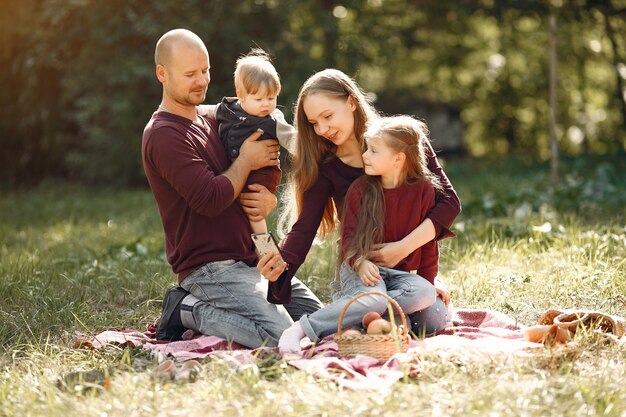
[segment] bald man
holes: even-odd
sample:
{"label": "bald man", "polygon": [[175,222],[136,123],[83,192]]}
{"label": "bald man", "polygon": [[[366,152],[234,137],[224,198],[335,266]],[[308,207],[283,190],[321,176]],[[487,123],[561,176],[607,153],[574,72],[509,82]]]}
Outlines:
{"label": "bald man", "polygon": [[318,298],[300,281],[294,279],[291,303],[283,306],[267,303],[267,281],[261,277],[255,266],[258,259],[252,242],[250,220],[264,219],[276,205],[276,198],[261,185],[252,193],[243,193],[242,204],[237,203],[249,173],[260,168],[278,165],[278,142],[273,140],[258,141],[261,132],[252,135],[241,147],[240,156],[230,163],[220,140],[216,121],[198,113],[198,105],[203,103],[210,80],[210,64],[208,51],[200,38],[189,30],[175,29],[164,34],[157,43],[155,53],[156,75],[163,88],[162,101],[144,129],[142,144],[143,167],[158,207],[164,230],[167,259],[178,278],[179,287],[170,288],[165,296],[157,337],[163,339],[177,339],[185,328],[231,340],[251,348],[262,346],[276,346],[282,332],[303,314],[315,311],[323,306]]}

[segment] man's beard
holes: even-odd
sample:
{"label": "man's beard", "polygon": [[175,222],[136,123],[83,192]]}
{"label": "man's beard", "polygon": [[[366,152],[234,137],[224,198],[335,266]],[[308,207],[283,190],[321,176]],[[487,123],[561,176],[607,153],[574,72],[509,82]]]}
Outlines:
{"label": "man's beard", "polygon": [[201,104],[205,101],[206,97],[206,89],[202,89],[204,90],[193,91],[189,94],[186,101],[191,105],[197,105]]}

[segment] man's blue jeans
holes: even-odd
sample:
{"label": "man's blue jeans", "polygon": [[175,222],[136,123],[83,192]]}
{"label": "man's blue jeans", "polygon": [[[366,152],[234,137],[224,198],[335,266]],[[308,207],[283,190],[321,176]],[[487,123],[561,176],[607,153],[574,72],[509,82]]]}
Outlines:
{"label": "man's blue jeans", "polygon": [[322,307],[320,300],[302,283],[296,278],[292,278],[292,303],[286,306],[271,304],[266,300],[268,285],[268,281],[261,277],[257,269],[239,261],[228,260],[208,263],[195,271],[183,280],[181,286],[200,300],[193,308],[193,314],[196,325],[196,330],[204,334],[216,336],[236,342],[250,348],[256,348],[263,345],[272,347],[276,346],[283,331],[304,314],[310,314]]}

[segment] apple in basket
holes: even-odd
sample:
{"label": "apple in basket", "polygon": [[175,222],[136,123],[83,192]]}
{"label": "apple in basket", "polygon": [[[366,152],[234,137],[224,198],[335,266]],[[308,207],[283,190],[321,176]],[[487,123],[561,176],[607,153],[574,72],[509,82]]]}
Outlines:
{"label": "apple in basket", "polygon": [[389,334],[392,330],[392,326],[390,322],[386,320],[381,318],[382,319],[376,319],[370,322],[367,328],[367,334],[377,335],[378,334]]}
{"label": "apple in basket", "polygon": [[361,332],[358,330],[353,328],[349,328],[345,330],[342,333],[343,336],[357,335],[361,335]]}
{"label": "apple in basket", "polygon": [[367,329],[370,323],[374,320],[381,319],[381,315],[378,312],[374,311],[368,311],[363,317],[362,321],[362,325],[364,329]]}

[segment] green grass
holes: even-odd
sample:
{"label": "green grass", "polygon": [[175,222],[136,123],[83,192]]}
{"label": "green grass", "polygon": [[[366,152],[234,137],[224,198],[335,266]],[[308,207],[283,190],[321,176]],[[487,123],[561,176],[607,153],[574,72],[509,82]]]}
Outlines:
{"label": "green grass", "polygon": [[[141,415],[307,416],[526,415],[539,416],[626,415],[626,347],[607,344],[589,334],[577,337],[576,345],[527,357],[458,355],[450,357],[424,355],[418,359],[419,375],[398,383],[389,391],[365,393],[348,390],[326,381],[317,380],[271,356],[245,367],[235,367],[220,359],[205,361],[195,383],[169,381],[154,376],[155,360],[143,350],[115,349],[92,351],[72,348],[75,332],[94,333],[109,327],[141,328],[158,317],[164,289],[175,280],[163,254],[163,235],[156,207],[149,191],[96,191],[58,185],[0,198],[0,416],[112,416]],[[562,185],[555,188],[548,181],[548,165],[522,161],[448,160],[445,168],[461,197],[464,209],[455,226],[456,238],[441,242],[441,273],[451,289],[454,305],[461,308],[492,308],[506,313],[524,324],[532,324],[548,308],[588,308],[626,316],[626,174],[618,169],[626,162],[624,156],[564,160]],[[298,274],[325,302],[330,300],[329,282],[333,272],[335,247],[331,240],[315,247]],[[99,388],[107,375],[111,384],[106,390]],[[94,386],[81,382],[92,379]]]}

